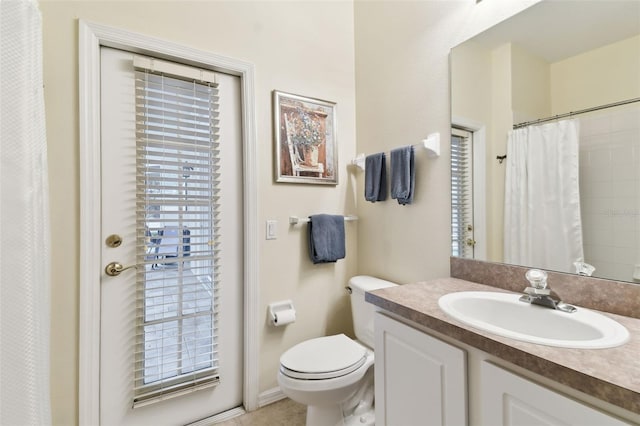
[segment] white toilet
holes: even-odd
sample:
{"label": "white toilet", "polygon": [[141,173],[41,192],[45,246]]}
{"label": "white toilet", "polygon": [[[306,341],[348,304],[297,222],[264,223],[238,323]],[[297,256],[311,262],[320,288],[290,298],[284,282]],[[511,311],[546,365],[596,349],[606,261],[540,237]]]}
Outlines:
{"label": "white toilet", "polygon": [[351,294],[352,315],[357,342],[342,334],[311,339],[298,344],[288,350],[281,356],[278,382],[283,393],[294,401],[308,405],[306,426],[373,425],[375,420],[373,402],[374,396],[373,377],[374,352],[373,305],[365,302],[365,292],[373,290],[398,285],[391,282],[368,276],[356,276],[351,279],[347,288]]}

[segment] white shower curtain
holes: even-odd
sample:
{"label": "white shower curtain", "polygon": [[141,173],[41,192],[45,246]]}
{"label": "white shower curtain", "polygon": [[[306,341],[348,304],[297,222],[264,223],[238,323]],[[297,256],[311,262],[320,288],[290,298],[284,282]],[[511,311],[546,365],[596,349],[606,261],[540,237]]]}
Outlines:
{"label": "white shower curtain", "polygon": [[41,17],[36,0],[0,0],[0,425],[46,425],[51,423],[49,377],[50,283],[48,181],[42,70],[42,38]]}
{"label": "white shower curtain", "polygon": [[583,246],[580,207],[578,153],[579,124],[577,120],[565,120],[543,125],[525,127],[511,131],[508,138],[505,189],[504,252],[505,263],[536,267],[563,272],[574,272],[573,262],[583,257]]}

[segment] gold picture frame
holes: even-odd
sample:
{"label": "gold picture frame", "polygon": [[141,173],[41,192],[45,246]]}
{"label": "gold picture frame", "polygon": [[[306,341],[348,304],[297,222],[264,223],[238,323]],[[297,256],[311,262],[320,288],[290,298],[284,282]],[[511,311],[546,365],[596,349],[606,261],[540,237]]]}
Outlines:
{"label": "gold picture frame", "polygon": [[292,94],[279,91],[273,91],[274,144],[276,161],[276,182],[338,185],[338,157],[336,135],[336,103]]}

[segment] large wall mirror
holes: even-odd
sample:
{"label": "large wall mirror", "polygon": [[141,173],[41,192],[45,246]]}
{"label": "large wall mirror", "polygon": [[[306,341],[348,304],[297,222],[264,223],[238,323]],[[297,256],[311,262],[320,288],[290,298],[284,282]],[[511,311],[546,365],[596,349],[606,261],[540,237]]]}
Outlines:
{"label": "large wall mirror", "polygon": [[[451,51],[452,183],[452,255],[590,275],[597,277],[640,283],[640,0],[558,1],[544,0],[456,47]],[[529,256],[519,253],[537,250],[538,254]],[[514,214],[515,203],[523,206]]]}

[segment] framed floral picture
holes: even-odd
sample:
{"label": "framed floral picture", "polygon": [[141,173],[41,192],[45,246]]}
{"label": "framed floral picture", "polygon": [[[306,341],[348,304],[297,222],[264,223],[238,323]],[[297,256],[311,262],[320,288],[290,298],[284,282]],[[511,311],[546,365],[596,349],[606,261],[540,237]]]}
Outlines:
{"label": "framed floral picture", "polygon": [[274,91],[273,96],[275,149],[276,153],[276,182],[283,182],[336,185],[338,181],[338,158],[336,140],[336,130],[335,103],[282,92]]}

